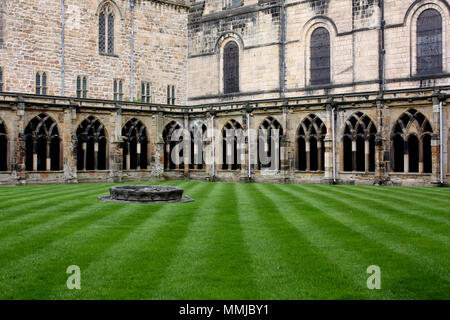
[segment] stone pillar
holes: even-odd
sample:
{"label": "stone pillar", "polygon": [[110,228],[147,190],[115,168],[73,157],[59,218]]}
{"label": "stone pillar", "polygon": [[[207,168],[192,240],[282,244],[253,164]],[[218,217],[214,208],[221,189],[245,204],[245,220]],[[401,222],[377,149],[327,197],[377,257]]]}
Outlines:
{"label": "stone pillar", "polygon": [[51,171],[51,163],[50,150],[50,146],[51,142],[49,141],[47,141],[46,144],[46,166],[44,171]]}
{"label": "stone pillar", "polygon": [[365,140],[364,148],[365,160],[365,173],[367,173],[369,172],[370,158],[370,149],[369,140]]}
{"label": "stone pillar", "polygon": [[[249,180],[248,173],[249,163],[248,142],[249,144],[248,137],[248,128],[247,117],[247,113],[245,110],[242,114],[242,138],[240,142],[241,154],[241,175],[240,180],[243,181],[247,181]],[[249,111],[250,113],[250,108]]]}
{"label": "stone pillar", "polygon": [[35,140],[33,140],[33,171],[37,171],[38,166],[38,162],[37,147],[37,141]]}
{"label": "stone pillar", "polygon": [[146,164],[144,164],[144,168],[141,168],[141,144],[138,140],[136,146],[136,168],[137,170],[141,169],[145,169],[147,168]]}
{"label": "stone pillar", "polygon": [[[77,183],[77,160],[80,155],[79,154],[77,149],[78,145],[75,126],[76,125],[77,113],[76,105],[71,102],[71,106],[64,110],[64,121],[63,125],[64,127],[62,131],[63,135],[61,141],[61,146],[63,150],[63,161],[64,181],[66,183]],[[84,157],[83,167],[83,171],[85,168],[85,164],[86,162]],[[84,148],[86,148],[85,143],[83,143]],[[84,151],[84,156],[86,153]]]}
{"label": "stone pillar", "polygon": [[408,142],[405,138],[407,137],[404,137],[404,171],[405,173],[409,173],[409,153]]}
{"label": "stone pillar", "polygon": [[189,129],[189,115],[185,112],[184,119],[183,142],[183,155],[184,171],[184,175],[187,176],[189,175],[189,169],[191,161],[192,161],[191,156],[191,139]]}
{"label": "stone pillar", "polygon": [[325,156],[325,168],[324,179],[329,183],[333,183],[333,141],[332,122],[336,120],[332,118],[332,108],[331,104],[326,104],[326,123],[327,133],[324,140]]}
{"label": "stone pillar", "polygon": [[352,171],[356,171],[357,169],[357,142],[358,141],[354,140],[352,142]]}
{"label": "stone pillar", "polygon": [[432,172],[431,183],[434,185],[440,185],[440,152],[441,154],[440,145],[440,99],[439,94],[435,93],[432,99],[433,107],[433,113],[432,126],[434,129],[431,141],[432,155]]}
{"label": "stone pillar", "polygon": [[85,141],[84,140],[82,144],[83,154],[83,163],[82,170],[84,171],[86,170],[87,156],[87,142]]}
{"label": "stone pillar", "polygon": [[385,121],[384,116],[385,110],[383,101],[381,96],[377,101],[377,134],[375,138],[375,184],[383,184],[387,181],[386,172],[386,168],[388,167],[385,161],[385,152],[387,137],[388,135],[385,128],[384,123]]}
{"label": "stone pillar", "polygon": [[126,168],[124,169],[129,170],[130,170],[130,162],[131,158],[130,151],[131,153],[130,143],[128,142],[124,143],[124,147],[128,148],[127,149],[126,160]]}
{"label": "stone pillar", "polygon": [[306,171],[310,171],[311,165],[310,161],[311,157],[310,156],[310,140],[307,140],[305,143],[306,162]]}
{"label": "stone pillar", "polygon": [[[164,167],[166,159],[165,158],[165,147],[166,145],[163,139],[164,123],[164,116],[162,112],[158,112],[154,117],[155,125],[154,127],[156,132],[155,133],[156,138],[149,141],[152,143],[151,147],[153,154],[151,158],[151,168],[153,176],[162,176],[164,172]],[[167,146],[170,147],[168,143]]]}
{"label": "stone pillar", "polygon": [[[121,147],[123,142],[121,134],[122,124],[122,111],[120,106],[116,104],[116,108],[111,114],[110,121],[111,125],[110,132],[111,132],[109,149],[109,159],[106,160],[109,164],[110,176],[113,182],[118,182],[122,181],[122,172],[123,160],[122,149]],[[95,157],[97,158],[98,148],[98,144],[96,141],[95,146]],[[97,159],[96,161],[96,168],[98,168],[97,165]]]}

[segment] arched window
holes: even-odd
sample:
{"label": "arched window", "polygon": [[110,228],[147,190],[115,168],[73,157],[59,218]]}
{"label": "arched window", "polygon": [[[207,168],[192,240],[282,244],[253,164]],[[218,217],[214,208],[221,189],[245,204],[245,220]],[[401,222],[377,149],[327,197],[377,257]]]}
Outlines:
{"label": "arched window", "polygon": [[417,73],[420,75],[426,75],[442,73],[442,18],[439,12],[434,9],[428,9],[423,12],[420,15],[417,22]]}
{"label": "arched window", "polygon": [[107,139],[104,126],[98,119],[92,116],[90,116],[80,124],[76,132],[78,144],[77,149],[77,169],[82,171],[87,170],[107,170],[108,167],[107,162]]}
{"label": "arched window", "polygon": [[355,112],[346,122],[346,124],[343,139],[344,171],[373,172],[375,171],[375,139],[377,134],[377,130],[372,120],[365,114],[361,112]]}
{"label": "arched window", "polygon": [[206,141],[207,129],[206,125],[203,123],[197,123],[192,126],[190,132],[191,144],[190,153],[191,151],[190,162],[190,169],[204,169],[204,142]]}
{"label": "arched window", "polygon": [[164,169],[174,170],[175,169],[182,169],[184,166],[184,158],[182,145],[183,143],[183,128],[178,122],[172,121],[168,124],[167,124],[163,132],[163,139],[165,144],[164,151]]}
{"label": "arched window", "polygon": [[110,5],[105,5],[102,9],[99,14],[99,35],[98,39],[99,43],[99,52],[103,54],[107,54],[112,55],[114,54],[114,12]]}
{"label": "arched window", "polygon": [[310,47],[310,61],[311,85],[320,85],[329,84],[331,80],[330,71],[330,35],[327,29],[323,27],[319,27],[313,32],[311,36]]}
{"label": "arched window", "polygon": [[298,162],[297,169],[303,171],[323,171],[324,167],[325,153],[324,140],[327,133],[327,128],[320,118],[315,115],[308,115],[302,122],[297,132],[297,138]]}
{"label": "arched window", "polygon": [[148,149],[148,143],[146,129],[141,121],[134,118],[129,120],[122,129],[122,136],[124,141],[122,146],[123,154],[123,168],[127,170],[147,169],[148,161],[147,151]]}
{"label": "arched window", "polygon": [[[258,169],[261,170],[265,169],[274,170],[280,170],[281,166],[281,139],[283,135],[283,130],[281,125],[275,118],[269,117],[263,121],[259,128],[258,135],[258,146],[257,150],[258,154]],[[261,158],[261,155],[264,155],[264,158]]]}
{"label": "arched window", "polygon": [[234,93],[239,92],[239,47],[237,43],[233,41],[226,43],[223,52],[223,67],[224,89],[224,94]]}
{"label": "arched window", "polygon": [[55,171],[60,170],[61,166],[60,159],[61,159],[60,152],[60,141],[61,141],[58,128],[56,122],[49,116],[45,114],[40,114],[31,120],[28,124],[25,130],[26,154],[26,171]]}
{"label": "arched window", "polygon": [[87,77],[83,76],[78,76],[77,79],[77,98],[87,98]]}
{"label": "arched window", "polygon": [[234,120],[230,120],[224,127],[222,131],[223,151],[223,159],[222,170],[237,170],[241,169],[241,156],[243,152],[242,147],[243,146],[242,141],[243,135],[242,126],[238,122]]}
{"label": "arched window", "polygon": [[4,122],[1,118],[0,121],[0,171],[8,171],[8,143],[6,127]]}
{"label": "arched window", "polygon": [[392,137],[392,149],[393,157],[392,170],[395,172],[418,173],[432,173],[432,159],[431,138],[433,131],[427,118],[421,113],[414,109],[410,109],[401,116],[397,121],[394,126]]}

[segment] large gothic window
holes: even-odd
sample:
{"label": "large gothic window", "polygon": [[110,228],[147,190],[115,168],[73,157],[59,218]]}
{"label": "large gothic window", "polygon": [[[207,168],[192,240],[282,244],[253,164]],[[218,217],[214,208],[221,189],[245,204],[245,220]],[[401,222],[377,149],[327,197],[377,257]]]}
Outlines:
{"label": "large gothic window", "polygon": [[394,172],[417,173],[432,173],[432,161],[431,138],[433,131],[427,118],[421,113],[414,109],[410,109],[401,116],[396,122],[392,136],[392,147],[393,159],[392,168]]}
{"label": "large gothic window", "polygon": [[323,171],[324,167],[325,153],[324,140],[327,133],[327,128],[320,118],[315,115],[310,115],[302,121],[297,133],[298,161],[298,170],[305,171]]}
{"label": "large gothic window", "polygon": [[0,171],[7,171],[8,169],[8,146],[7,133],[5,124],[1,118],[0,120]]}
{"label": "large gothic window", "polygon": [[82,122],[79,126],[76,133],[77,137],[77,169],[82,171],[87,170],[107,170],[107,139],[104,126],[98,119],[92,116],[90,116]]}
{"label": "large gothic window", "polygon": [[114,13],[112,9],[109,5],[105,5],[99,14],[99,35],[98,39],[99,43],[99,52],[103,54],[107,54],[112,55],[114,54]]}
{"label": "large gothic window", "polygon": [[183,128],[178,122],[172,121],[168,124],[167,124],[163,132],[163,139],[165,144],[164,149],[164,169],[174,170],[175,169],[182,169],[184,166],[184,158],[182,145],[183,143]]}
{"label": "large gothic window", "polygon": [[31,120],[28,124],[25,131],[26,169],[28,171],[55,171],[60,170],[61,165],[60,162],[60,142],[61,140],[56,122],[49,116],[45,114],[40,114]]}
{"label": "large gothic window", "polygon": [[[280,170],[281,166],[281,141],[283,134],[283,130],[281,124],[275,119],[271,117],[267,117],[260,126],[258,132],[258,145],[257,149],[258,155],[258,169],[261,170],[269,169],[270,170]],[[261,154],[263,154],[265,159],[261,158]]]}
{"label": "large gothic window", "polygon": [[439,12],[434,9],[427,9],[419,16],[417,24],[417,71],[419,75],[437,74],[442,72],[442,18]]}
{"label": "large gothic window", "polygon": [[355,112],[346,122],[345,130],[343,138],[344,164],[344,171],[371,172],[375,172],[375,139],[377,134],[377,130],[374,123],[368,116],[361,112]]}
{"label": "large gothic window", "polygon": [[223,151],[223,159],[222,170],[237,170],[241,169],[241,156],[243,152],[242,147],[242,134],[243,134],[241,125],[235,120],[230,120],[224,127],[222,131]]}
{"label": "large gothic window", "polygon": [[223,67],[224,89],[224,93],[226,94],[239,92],[239,47],[236,42],[232,41],[226,44],[224,48],[223,57]]}
{"label": "large gothic window", "polygon": [[320,85],[329,84],[331,80],[330,73],[330,35],[327,29],[320,27],[313,31],[311,36],[310,47],[310,59],[311,85]]}
{"label": "large gothic window", "polygon": [[148,160],[147,153],[148,140],[145,125],[139,120],[133,118],[125,124],[126,125],[122,128],[123,146],[122,144],[123,156],[123,168],[126,170],[147,169],[147,164]]}

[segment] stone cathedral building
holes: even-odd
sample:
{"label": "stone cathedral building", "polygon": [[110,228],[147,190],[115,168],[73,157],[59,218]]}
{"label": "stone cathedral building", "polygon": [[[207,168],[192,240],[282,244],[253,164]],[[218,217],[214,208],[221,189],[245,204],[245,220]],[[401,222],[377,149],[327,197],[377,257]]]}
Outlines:
{"label": "stone cathedral building", "polygon": [[[450,116],[448,108],[450,89],[450,3],[444,0],[0,0],[0,184],[66,183],[163,179],[193,179],[227,181],[254,181],[288,183],[330,183],[440,186],[448,184],[450,169]],[[260,161],[257,149],[263,145],[276,155],[277,163],[269,169]],[[181,163],[174,163],[170,156],[177,144],[186,147],[179,155]],[[244,139],[227,139],[228,132],[240,129]],[[172,132],[182,129],[183,135],[174,140]],[[194,132],[200,132],[200,144],[193,142]],[[261,137],[260,129],[267,129],[268,135]],[[200,161],[193,163],[191,157],[200,155]]]}

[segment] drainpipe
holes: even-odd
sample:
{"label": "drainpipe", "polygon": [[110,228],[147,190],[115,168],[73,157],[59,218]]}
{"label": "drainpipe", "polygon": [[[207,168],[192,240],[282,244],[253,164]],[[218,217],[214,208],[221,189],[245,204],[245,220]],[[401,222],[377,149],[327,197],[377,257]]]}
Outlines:
{"label": "drainpipe", "polygon": [[250,118],[250,113],[247,113],[247,130],[248,148],[248,176],[250,180],[251,178],[251,141]]}
{"label": "drainpipe", "polygon": [[211,128],[212,132],[211,136],[212,140],[212,164],[211,162],[212,168],[212,177],[215,177],[215,146],[214,123],[214,115],[212,115],[211,118]]}
{"label": "drainpipe", "polygon": [[130,73],[130,86],[131,90],[130,99],[131,103],[134,99],[134,12],[135,0],[130,0],[131,18],[131,34],[130,57],[130,64],[131,68]]}
{"label": "drainpipe", "polygon": [[442,106],[443,108],[443,103],[441,100],[439,106],[440,127],[440,182],[442,186],[444,183],[444,166],[443,168],[444,163],[443,144],[443,113]]}
{"label": "drainpipe", "polygon": [[281,39],[280,62],[280,85],[279,83],[280,89],[280,94],[283,99],[285,97],[286,85],[286,29],[286,13],[285,0],[281,0],[280,25],[280,34]]}
{"label": "drainpipe", "polygon": [[381,18],[380,35],[381,37],[380,54],[381,59],[380,64],[381,64],[380,69],[380,93],[382,94],[385,90],[385,58],[386,54],[385,45],[385,27],[386,23],[385,19],[385,15],[384,0],[380,0]]}
{"label": "drainpipe", "polygon": [[333,177],[333,183],[336,183],[336,162],[335,143],[336,143],[335,138],[335,109],[333,106],[332,111],[332,159]]}
{"label": "drainpipe", "polygon": [[65,96],[65,86],[64,88],[65,82],[65,0],[61,0],[61,22],[62,26],[61,37],[61,55],[62,53],[61,62],[61,96]]}

